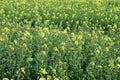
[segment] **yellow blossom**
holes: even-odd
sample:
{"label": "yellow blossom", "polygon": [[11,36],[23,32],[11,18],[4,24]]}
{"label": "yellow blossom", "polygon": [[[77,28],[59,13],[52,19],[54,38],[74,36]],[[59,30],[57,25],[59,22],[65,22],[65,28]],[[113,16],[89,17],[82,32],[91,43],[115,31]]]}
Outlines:
{"label": "yellow blossom", "polygon": [[3,41],[3,39],[4,38],[0,37],[0,41]]}
{"label": "yellow blossom", "polygon": [[42,74],[48,74],[46,70],[43,68],[40,70],[41,75]]}
{"label": "yellow blossom", "polygon": [[79,21],[76,21],[76,24],[79,24]]}
{"label": "yellow blossom", "polygon": [[21,67],[20,69],[22,73],[25,73],[25,71],[24,67]]}
{"label": "yellow blossom", "polygon": [[9,45],[9,47],[13,52],[14,48],[12,45]]}
{"label": "yellow blossom", "polygon": [[112,60],[111,58],[109,61],[109,66],[113,68],[115,67],[114,62],[113,58]]}
{"label": "yellow blossom", "polygon": [[47,48],[47,44],[43,44],[42,46],[43,48]]}
{"label": "yellow blossom", "polygon": [[105,49],[108,53],[109,49],[107,46]]}
{"label": "yellow blossom", "polygon": [[29,61],[33,61],[33,58],[29,57],[26,59]]}
{"label": "yellow blossom", "polygon": [[40,37],[44,37],[45,35],[46,34],[42,31],[40,31],[39,35]]}
{"label": "yellow blossom", "polygon": [[49,24],[50,20],[46,20],[45,19],[44,24]]}
{"label": "yellow blossom", "polygon": [[51,76],[49,75],[47,75],[47,80],[51,80]]}
{"label": "yellow blossom", "polygon": [[56,74],[56,69],[52,69],[53,74]]}
{"label": "yellow blossom", "polygon": [[71,46],[70,50],[74,50],[73,46],[72,48]]}
{"label": "yellow blossom", "polygon": [[14,40],[14,43],[17,44],[17,40]]}
{"label": "yellow blossom", "polygon": [[117,64],[117,68],[120,68],[120,64]]}
{"label": "yellow blossom", "polygon": [[117,29],[117,24],[114,24],[113,27],[115,29]]}
{"label": "yellow blossom", "polygon": [[40,78],[38,79],[40,80],[46,80],[46,78],[42,77]]}
{"label": "yellow blossom", "polygon": [[95,65],[95,62],[93,61],[89,63],[92,65]]}
{"label": "yellow blossom", "polygon": [[79,44],[78,41],[76,41],[73,43],[77,46]]}
{"label": "yellow blossom", "polygon": [[117,61],[120,62],[120,57],[117,57]]}
{"label": "yellow blossom", "polygon": [[64,45],[67,43],[63,42],[61,44],[62,46],[66,46]]}
{"label": "yellow blossom", "polygon": [[58,49],[59,48],[55,47],[54,46],[53,51],[58,51]]}
{"label": "yellow blossom", "polygon": [[45,51],[41,51],[42,56],[43,55],[46,55],[46,52]]}
{"label": "yellow blossom", "polygon": [[115,19],[118,20],[119,19],[118,15],[115,15]]}
{"label": "yellow blossom", "polygon": [[6,27],[2,30],[8,32],[10,31],[9,28]]}
{"label": "yellow blossom", "polygon": [[102,67],[103,69],[102,65],[97,65],[97,68],[101,69]]}
{"label": "yellow blossom", "polygon": [[82,40],[80,39],[82,39],[82,35],[78,35],[78,39]]}
{"label": "yellow blossom", "polygon": [[74,42],[76,39],[76,35],[73,33],[71,33],[71,38]]}
{"label": "yellow blossom", "polygon": [[64,52],[65,46],[61,46],[61,50],[63,50]]}
{"label": "yellow blossom", "polygon": [[59,78],[54,78],[54,80],[59,80]]}
{"label": "yellow blossom", "polygon": [[27,48],[27,44],[25,43],[23,43],[23,47],[26,48]]}
{"label": "yellow blossom", "polygon": [[1,80],[10,80],[8,78],[4,78]]}
{"label": "yellow blossom", "polygon": [[29,36],[31,34],[27,31],[25,31],[24,36]]}
{"label": "yellow blossom", "polygon": [[48,27],[44,28],[43,29],[44,32],[48,32],[50,30],[47,28]]}

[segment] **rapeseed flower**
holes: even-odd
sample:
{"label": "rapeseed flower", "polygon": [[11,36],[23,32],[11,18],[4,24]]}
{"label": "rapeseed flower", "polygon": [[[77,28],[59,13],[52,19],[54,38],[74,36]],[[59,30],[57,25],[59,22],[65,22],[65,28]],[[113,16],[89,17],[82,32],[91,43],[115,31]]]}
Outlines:
{"label": "rapeseed flower", "polygon": [[0,41],[3,41],[3,39],[4,38],[0,37]]}
{"label": "rapeseed flower", "polygon": [[1,80],[10,80],[8,78],[4,78]]}
{"label": "rapeseed flower", "polygon": [[59,78],[54,78],[54,80],[59,80]]}
{"label": "rapeseed flower", "polygon": [[40,70],[41,75],[42,74],[48,74],[46,70],[43,68]]}
{"label": "rapeseed flower", "polygon": [[46,80],[46,78],[42,77],[40,78],[38,79],[40,80]]}
{"label": "rapeseed flower", "polygon": [[119,19],[118,15],[115,15],[115,19],[118,20]]}
{"label": "rapeseed flower", "polygon": [[39,35],[40,37],[44,37],[45,35],[46,34],[42,31],[40,31]]}
{"label": "rapeseed flower", "polygon": [[12,45],[9,45],[9,47],[13,52],[14,48]]}
{"label": "rapeseed flower", "polygon": [[115,59],[111,59],[108,61],[109,63],[108,67],[109,66],[113,68],[115,67],[114,60]]}
{"label": "rapeseed flower", "polygon": [[117,64],[117,68],[120,68],[120,64]]}
{"label": "rapeseed flower", "polygon": [[24,33],[24,37],[25,35],[26,37],[30,35],[31,34],[27,31],[25,31]]}
{"label": "rapeseed flower", "polygon": [[97,68],[101,69],[102,67],[103,69],[102,65],[97,65]]}
{"label": "rapeseed flower", "polygon": [[58,48],[57,47],[53,47],[53,51],[58,51]]}
{"label": "rapeseed flower", "polygon": [[56,74],[56,69],[52,69],[53,74]]}
{"label": "rapeseed flower", "polygon": [[22,67],[20,69],[22,73],[25,73],[25,69],[26,68]]}
{"label": "rapeseed flower", "polygon": [[46,51],[41,51],[42,56],[43,55],[46,55]]}
{"label": "rapeseed flower", "polygon": [[76,39],[76,35],[73,33],[71,33],[71,38],[74,42]]}
{"label": "rapeseed flower", "polygon": [[61,50],[63,50],[64,52],[65,46],[61,46]]}
{"label": "rapeseed flower", "polygon": [[47,80],[51,80],[51,76],[49,75],[47,75]]}
{"label": "rapeseed flower", "polygon": [[76,41],[73,43],[77,46],[79,44],[78,41]]}
{"label": "rapeseed flower", "polygon": [[117,57],[117,61],[120,62],[120,57]]}

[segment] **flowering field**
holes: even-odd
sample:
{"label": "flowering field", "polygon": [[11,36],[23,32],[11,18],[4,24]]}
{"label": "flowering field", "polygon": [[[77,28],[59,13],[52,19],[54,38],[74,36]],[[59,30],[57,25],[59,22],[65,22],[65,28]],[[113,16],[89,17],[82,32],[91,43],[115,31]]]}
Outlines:
{"label": "flowering field", "polygon": [[0,0],[0,80],[119,80],[120,78],[120,0]]}

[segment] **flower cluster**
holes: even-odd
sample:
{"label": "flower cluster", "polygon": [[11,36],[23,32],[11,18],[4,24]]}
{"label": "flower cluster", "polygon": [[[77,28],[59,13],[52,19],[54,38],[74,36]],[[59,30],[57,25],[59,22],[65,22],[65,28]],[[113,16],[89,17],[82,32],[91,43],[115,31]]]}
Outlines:
{"label": "flower cluster", "polygon": [[114,0],[115,1],[103,0],[93,0],[95,1],[89,0],[30,0],[32,1],[26,0],[1,0],[0,3],[0,80],[105,80],[103,79],[110,80],[114,79],[118,80],[120,79],[119,75],[120,65],[120,25],[120,1]]}

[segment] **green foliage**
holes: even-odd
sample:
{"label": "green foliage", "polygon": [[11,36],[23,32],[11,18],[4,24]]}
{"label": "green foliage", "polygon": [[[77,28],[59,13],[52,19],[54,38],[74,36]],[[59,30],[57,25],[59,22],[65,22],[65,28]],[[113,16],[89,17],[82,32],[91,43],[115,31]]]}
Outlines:
{"label": "green foliage", "polygon": [[116,80],[120,79],[120,72],[119,74],[120,66],[120,47],[119,49],[120,41],[120,2],[116,0],[112,1],[106,0],[93,0],[95,1],[87,0],[21,0],[1,0],[0,3],[0,80],[111,80],[115,79]]}

